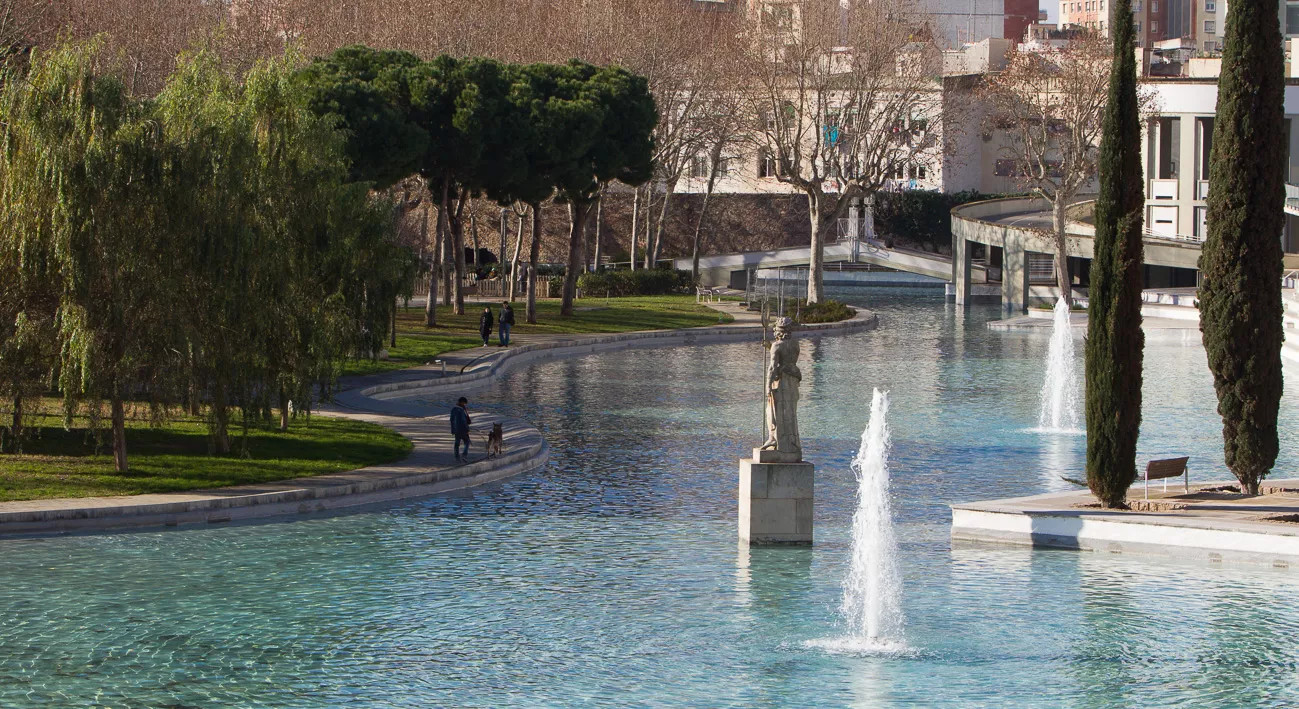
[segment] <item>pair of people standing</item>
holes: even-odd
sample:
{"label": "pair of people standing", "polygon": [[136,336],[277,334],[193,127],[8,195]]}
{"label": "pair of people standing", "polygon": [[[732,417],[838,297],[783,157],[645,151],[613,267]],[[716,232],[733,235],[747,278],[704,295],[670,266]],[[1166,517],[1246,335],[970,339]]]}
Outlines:
{"label": "pair of people standing", "polygon": [[[514,313],[509,302],[504,302],[500,313],[498,334],[499,346],[508,346],[510,338],[510,332],[515,322]],[[490,306],[485,306],[479,322],[479,330],[484,346],[488,346],[493,327],[495,321]]]}

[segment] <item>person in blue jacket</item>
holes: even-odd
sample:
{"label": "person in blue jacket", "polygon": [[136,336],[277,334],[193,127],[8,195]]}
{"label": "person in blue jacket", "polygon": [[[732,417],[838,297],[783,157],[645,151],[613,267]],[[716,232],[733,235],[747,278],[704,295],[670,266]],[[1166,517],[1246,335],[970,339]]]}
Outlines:
{"label": "person in blue jacket", "polygon": [[[469,427],[472,421],[467,412],[467,398],[460,397],[450,413],[450,421],[451,431],[455,439],[453,446],[456,462],[468,462],[468,458],[470,446]],[[464,446],[464,454],[460,454],[460,445],[463,440]]]}

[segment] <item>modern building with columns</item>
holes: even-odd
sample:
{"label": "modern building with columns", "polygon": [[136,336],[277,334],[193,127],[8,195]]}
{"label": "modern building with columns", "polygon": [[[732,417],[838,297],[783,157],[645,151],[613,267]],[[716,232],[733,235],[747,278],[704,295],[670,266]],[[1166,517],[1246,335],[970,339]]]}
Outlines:
{"label": "modern building with columns", "polygon": [[[1143,85],[1153,93],[1157,115],[1147,120],[1142,141],[1146,189],[1145,240],[1145,279],[1147,288],[1195,287],[1198,283],[1197,261],[1206,232],[1205,213],[1217,88],[1216,78],[1160,78],[1147,80]],[[1043,200],[1013,199],[974,203],[953,209],[953,283],[956,302],[964,304],[978,298],[999,298],[1006,311],[1018,312],[1035,303],[1049,303],[1059,296],[1051,265],[1053,249],[1048,207]],[[1087,288],[1092,249],[1091,200],[1086,196],[1070,209],[1068,250],[1076,289]],[[1277,148],[1288,152],[1287,201],[1276,206],[1286,212],[1286,228],[1278,235],[1286,254],[1299,254],[1299,133],[1289,129],[1287,142]],[[1285,93],[1285,112],[1288,126],[1299,116],[1299,80],[1289,78]],[[974,279],[988,273],[987,284],[980,284]]]}

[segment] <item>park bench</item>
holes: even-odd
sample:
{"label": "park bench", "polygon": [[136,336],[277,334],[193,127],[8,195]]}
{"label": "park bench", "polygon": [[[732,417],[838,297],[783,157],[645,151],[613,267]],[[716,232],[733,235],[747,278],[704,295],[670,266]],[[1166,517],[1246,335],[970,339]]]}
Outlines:
{"label": "park bench", "polygon": [[1149,481],[1164,479],[1164,491],[1167,491],[1168,479],[1185,476],[1185,491],[1189,494],[1189,473],[1187,464],[1190,457],[1181,457],[1148,461],[1144,474],[1145,484],[1145,498],[1149,500]]}
{"label": "park bench", "polygon": [[696,288],[697,303],[702,302],[714,302],[721,289],[716,289],[697,287]]}

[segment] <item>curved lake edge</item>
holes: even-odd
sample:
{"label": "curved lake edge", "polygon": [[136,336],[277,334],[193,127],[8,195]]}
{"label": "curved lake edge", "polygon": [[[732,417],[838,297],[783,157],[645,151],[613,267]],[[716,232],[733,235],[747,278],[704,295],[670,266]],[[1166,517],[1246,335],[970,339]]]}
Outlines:
{"label": "curved lake edge", "polygon": [[[520,419],[484,413],[473,415],[477,427],[501,422],[504,431],[503,454],[489,458],[478,452],[483,441],[475,440],[475,462],[460,464],[453,462],[447,414],[429,416],[427,404],[408,401],[415,396],[458,393],[489,385],[509,371],[526,364],[630,348],[725,343],[758,339],[764,331],[755,314],[738,310],[738,304],[716,304],[715,309],[735,315],[735,322],[706,327],[557,337],[492,352],[490,356],[468,356],[473,350],[443,355],[447,361],[463,360],[463,372],[444,376],[431,365],[358,377],[332,403],[317,410],[317,414],[367,421],[391,428],[412,441],[412,453],[400,461],[344,472],[252,485],[171,493],[108,497],[62,498],[0,503],[0,537],[29,537],[187,527],[235,522],[265,521],[438,494],[485,484],[542,468],[549,460],[549,446],[535,426]],[[836,334],[875,329],[879,316],[860,307],[852,318],[837,322],[800,325],[799,332],[807,335]]]}

